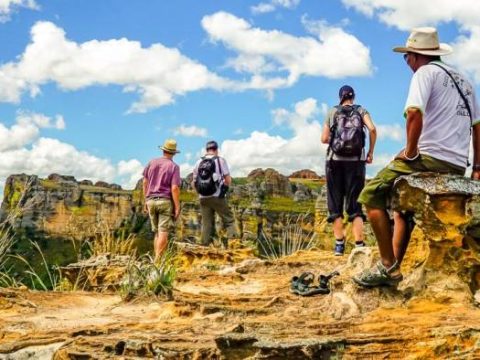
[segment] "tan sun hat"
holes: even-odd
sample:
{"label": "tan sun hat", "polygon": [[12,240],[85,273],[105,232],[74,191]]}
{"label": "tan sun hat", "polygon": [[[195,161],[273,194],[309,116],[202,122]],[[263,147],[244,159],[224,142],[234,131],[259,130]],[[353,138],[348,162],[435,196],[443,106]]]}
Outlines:
{"label": "tan sun hat", "polygon": [[159,148],[166,152],[173,154],[179,153],[181,152],[177,150],[177,144],[176,140],[172,139],[168,139],[164,142],[163,146],[159,146]]}
{"label": "tan sun hat", "polygon": [[409,52],[421,54],[425,55],[440,56],[451,54],[454,51],[450,45],[443,43],[439,43],[438,34],[436,29],[432,27],[421,27],[412,29],[412,30],[408,39],[407,40],[405,47],[395,47],[393,50],[394,52],[405,53]]}

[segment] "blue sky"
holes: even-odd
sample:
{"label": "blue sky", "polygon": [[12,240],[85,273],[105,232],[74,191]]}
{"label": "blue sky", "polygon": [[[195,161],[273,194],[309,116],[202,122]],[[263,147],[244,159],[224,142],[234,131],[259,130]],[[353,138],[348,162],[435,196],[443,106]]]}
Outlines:
{"label": "blue sky", "polygon": [[356,89],[358,102],[368,109],[379,130],[375,159],[368,172],[371,176],[402,147],[404,140],[403,109],[411,73],[401,56],[392,52],[392,47],[404,44],[411,28],[415,26],[437,26],[442,42],[451,43],[456,53],[443,59],[467,73],[478,88],[480,77],[480,28],[477,24],[480,9],[474,0],[440,0],[436,2],[415,0],[328,0],[201,1],[103,0],[6,0],[0,8],[0,185],[9,174],[25,172],[45,176],[53,172],[119,183],[128,188],[133,186],[147,161],[160,154],[156,147],[169,137],[177,139],[181,153],[174,159],[180,164],[184,177],[191,169],[207,140],[217,139],[234,175],[240,176],[257,167],[273,167],[286,174],[307,167],[323,174],[325,147],[320,144],[319,137],[326,109],[336,104],[339,87],[348,83]]}

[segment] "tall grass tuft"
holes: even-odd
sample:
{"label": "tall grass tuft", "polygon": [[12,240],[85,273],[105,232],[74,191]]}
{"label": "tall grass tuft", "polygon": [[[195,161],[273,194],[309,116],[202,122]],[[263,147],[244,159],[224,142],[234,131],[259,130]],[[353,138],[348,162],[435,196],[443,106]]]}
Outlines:
{"label": "tall grass tuft", "polygon": [[21,187],[23,190],[19,193],[19,197],[15,199],[14,207],[9,209],[7,216],[0,222],[0,287],[17,287],[23,285],[22,283],[15,278],[12,274],[14,270],[13,267],[8,265],[7,262],[11,255],[9,254],[15,240],[15,234],[13,226],[25,211],[31,210],[33,206],[32,202],[27,199],[27,195],[32,186],[34,181],[34,177],[29,177]]}
{"label": "tall grass tuft", "polygon": [[135,243],[135,235],[130,233],[127,236],[125,231],[123,231],[118,234],[105,222],[101,222],[99,228],[90,244],[91,252],[93,256],[95,256],[108,253],[112,255],[128,255],[135,256],[135,251],[134,245]]}
{"label": "tall grass tuft", "polygon": [[258,241],[263,256],[271,260],[279,259],[279,258],[290,255],[300,250],[308,250],[317,246],[317,236],[313,230],[314,229],[305,232],[303,225],[307,223],[308,214],[304,215],[300,215],[295,218],[289,218],[279,237],[275,239],[262,230],[261,237]]}
{"label": "tall grass tuft", "polygon": [[165,296],[170,299],[173,293],[173,284],[175,280],[177,272],[175,261],[176,252],[173,246],[169,246],[160,259],[156,261],[149,255],[145,255],[139,258],[138,261],[133,261],[128,265],[126,275],[122,284],[119,290],[120,294],[125,301],[129,301],[136,296]]}

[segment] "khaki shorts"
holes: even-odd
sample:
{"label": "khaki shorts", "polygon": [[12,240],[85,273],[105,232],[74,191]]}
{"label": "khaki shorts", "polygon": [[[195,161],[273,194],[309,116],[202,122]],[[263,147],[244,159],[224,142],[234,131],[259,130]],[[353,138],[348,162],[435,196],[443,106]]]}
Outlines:
{"label": "khaki shorts", "polygon": [[357,201],[368,207],[375,208],[386,209],[393,185],[396,179],[401,176],[411,174],[417,172],[432,172],[464,175],[466,169],[445,161],[439,160],[427,155],[422,154],[415,161],[393,160],[371,180],[366,184]]}
{"label": "khaki shorts", "polygon": [[172,216],[173,216],[172,209],[172,203],[170,199],[162,198],[156,198],[154,199],[148,199],[146,203],[147,205],[152,228],[154,232],[160,231],[161,232],[168,232],[173,227],[173,223]]}

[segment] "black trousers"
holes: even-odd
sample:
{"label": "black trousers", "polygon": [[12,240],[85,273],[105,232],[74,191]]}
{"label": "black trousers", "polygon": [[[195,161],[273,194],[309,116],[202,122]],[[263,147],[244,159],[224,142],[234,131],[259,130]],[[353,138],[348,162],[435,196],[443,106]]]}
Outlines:
{"label": "black trousers", "polygon": [[365,184],[365,177],[366,167],[364,161],[351,161],[329,160],[326,164],[327,196],[327,202],[329,213],[328,222],[332,222],[338,218],[343,218],[344,208],[348,216],[348,221],[353,221],[356,217],[360,217],[365,220],[361,204],[357,200]]}

